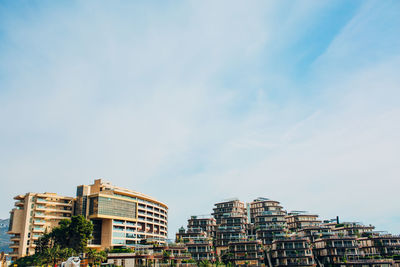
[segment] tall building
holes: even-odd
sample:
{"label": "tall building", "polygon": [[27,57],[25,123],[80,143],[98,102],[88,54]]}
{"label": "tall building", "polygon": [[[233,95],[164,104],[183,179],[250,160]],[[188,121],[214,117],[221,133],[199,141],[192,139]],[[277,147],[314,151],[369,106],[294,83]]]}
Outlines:
{"label": "tall building", "polygon": [[81,214],[92,221],[94,227],[93,238],[90,243],[90,247],[101,248],[101,249],[122,246],[133,246],[140,243],[144,240],[161,244],[166,243],[167,235],[167,227],[168,209],[167,205],[147,195],[127,189],[115,186],[98,178],[92,185],[81,185],[77,187],[77,194],[75,204],[75,214]]}
{"label": "tall building", "polygon": [[224,247],[228,248],[229,242],[236,242],[243,241],[247,239],[247,230],[248,220],[247,213],[244,202],[234,199],[215,204],[213,215],[216,220],[218,226],[216,230],[216,240],[215,245],[218,247]]}
{"label": "tall building", "polygon": [[73,213],[73,198],[71,197],[61,196],[54,193],[26,193],[28,194],[15,196],[15,206],[10,213],[10,221],[8,235],[9,233],[11,242],[10,247],[12,251],[10,254],[12,261],[20,257],[34,254],[36,245],[35,243],[42,234],[49,232],[54,227],[63,219],[69,219]]}
{"label": "tall building", "polygon": [[251,202],[250,205],[250,219],[251,223],[255,223],[255,220],[257,216],[261,216],[266,214],[266,212],[277,212],[282,213],[286,215],[286,213],[283,209],[283,208],[278,201],[271,200],[267,198],[261,197],[260,197]]}
{"label": "tall building", "polygon": [[254,223],[256,234],[257,239],[262,240],[263,244],[271,244],[274,239],[285,234],[287,230],[287,226],[285,216],[288,214],[283,209],[279,202],[265,198],[258,198],[250,203],[250,216],[252,223]]}

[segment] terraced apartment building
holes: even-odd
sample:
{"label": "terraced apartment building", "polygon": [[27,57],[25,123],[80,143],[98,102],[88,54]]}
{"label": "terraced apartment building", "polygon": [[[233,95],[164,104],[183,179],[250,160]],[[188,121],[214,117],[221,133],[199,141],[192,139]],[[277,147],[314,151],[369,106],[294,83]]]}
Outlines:
{"label": "terraced apartment building", "polygon": [[[215,225],[206,232],[201,230],[197,232],[190,228],[193,223],[188,223],[188,232],[182,227],[177,235],[177,242],[184,241],[190,239],[207,240],[207,255],[191,250],[193,259],[198,261],[214,259],[211,255],[213,250],[217,261],[229,262],[235,266],[266,266],[270,267],[281,266],[330,266],[351,267],[355,266],[376,267],[390,266],[400,267],[400,236],[392,235],[374,231],[375,227],[371,225],[366,225],[356,222],[340,222],[338,215],[336,218],[322,221],[317,214],[313,214],[303,211],[296,211],[286,212],[279,202],[265,198],[260,197],[247,204],[237,199],[232,199],[216,203],[212,214],[215,220]],[[196,215],[188,221],[196,222]],[[215,229],[214,233],[211,229]]]}
{"label": "terraced apartment building", "polygon": [[248,219],[246,210],[244,202],[237,199],[233,199],[214,204],[213,215],[216,221],[217,227],[216,226],[215,241],[217,247],[228,247],[229,242],[237,242],[241,241],[246,240],[247,236],[247,231]]}
{"label": "terraced apartment building", "polygon": [[276,237],[285,235],[287,230],[287,222],[286,218],[287,212],[283,208],[278,201],[271,200],[264,198],[258,198],[250,203],[250,215],[251,221],[254,225],[256,233],[256,238],[262,241],[263,244],[272,244],[272,242]]}
{"label": "terraced apartment building", "polygon": [[73,197],[61,196],[54,193],[27,193],[23,195],[18,195],[14,197],[15,202],[14,207],[10,213],[10,221],[8,235],[9,233],[11,242],[10,247],[12,251],[10,254],[12,260],[25,256],[34,254],[36,245],[35,243],[42,234],[50,231],[53,227],[58,226],[59,220],[71,218],[73,211]]}

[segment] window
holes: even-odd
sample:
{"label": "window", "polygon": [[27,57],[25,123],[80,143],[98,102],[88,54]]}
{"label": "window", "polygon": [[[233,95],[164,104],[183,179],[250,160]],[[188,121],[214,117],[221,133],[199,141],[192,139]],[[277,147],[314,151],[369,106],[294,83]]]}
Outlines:
{"label": "window", "polygon": [[113,244],[116,245],[124,245],[125,244],[125,240],[121,239],[113,239]]}
{"label": "window", "polygon": [[113,232],[112,235],[114,237],[125,237],[125,233],[121,232]]}
{"label": "window", "polygon": [[105,215],[122,217],[131,218],[136,218],[136,203],[134,202],[117,199],[110,198],[106,197],[94,197],[90,199],[89,212],[90,215],[95,214],[100,214]]}

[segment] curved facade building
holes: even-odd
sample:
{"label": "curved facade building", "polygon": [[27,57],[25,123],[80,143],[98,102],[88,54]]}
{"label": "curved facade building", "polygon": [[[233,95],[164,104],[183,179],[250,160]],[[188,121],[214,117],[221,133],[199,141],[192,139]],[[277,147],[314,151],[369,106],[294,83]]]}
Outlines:
{"label": "curved facade building", "polygon": [[75,214],[81,214],[92,221],[94,226],[93,236],[90,247],[106,248],[122,246],[133,246],[145,240],[162,244],[166,243],[168,222],[168,206],[165,204],[147,195],[138,192],[115,186],[98,178],[92,185],[82,185],[77,187],[77,196],[75,200]]}

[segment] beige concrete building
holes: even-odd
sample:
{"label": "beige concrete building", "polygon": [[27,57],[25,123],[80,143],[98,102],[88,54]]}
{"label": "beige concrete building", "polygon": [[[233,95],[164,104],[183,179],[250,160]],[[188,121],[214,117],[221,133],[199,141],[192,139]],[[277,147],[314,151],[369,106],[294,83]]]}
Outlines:
{"label": "beige concrete building", "polygon": [[71,197],[61,196],[54,193],[26,193],[28,194],[15,196],[15,207],[10,213],[10,222],[8,234],[10,234],[11,246],[12,251],[10,254],[13,260],[23,256],[34,254],[36,245],[35,243],[42,234],[49,232],[53,227],[58,226],[59,221],[63,219],[69,219],[73,213],[73,198]]}
{"label": "beige concrete building", "polygon": [[322,223],[319,219],[318,221],[318,215],[314,214],[310,214],[304,211],[291,211],[286,217],[287,225],[289,230],[293,231],[297,231],[304,228],[318,226]]}
{"label": "beige concrete building", "polygon": [[90,242],[90,247],[102,249],[121,246],[134,246],[144,240],[162,244],[166,243],[167,235],[167,227],[168,209],[167,205],[147,195],[127,189],[115,186],[98,178],[92,185],[81,185],[77,187],[77,196],[75,200],[75,215],[81,214],[92,221],[94,227],[93,238]]}
{"label": "beige concrete building", "polygon": [[311,244],[309,239],[305,238],[296,237],[287,238],[273,241],[271,251],[271,258],[273,266],[317,266],[313,256]]}
{"label": "beige concrete building", "polygon": [[250,203],[250,217],[251,221],[254,225],[256,230],[256,239],[262,240],[263,244],[268,245],[272,244],[272,241],[280,236],[284,236],[287,231],[287,227],[286,218],[287,213],[280,204],[280,202],[272,200],[265,198],[258,198]]}
{"label": "beige concrete building", "polygon": [[247,236],[246,230],[248,223],[248,219],[246,210],[244,202],[237,199],[226,200],[226,201],[215,204],[214,212],[211,214],[214,216],[217,225],[215,237],[216,238],[215,247],[226,247],[220,250],[228,249],[229,242],[237,242],[241,241],[246,240]]}

